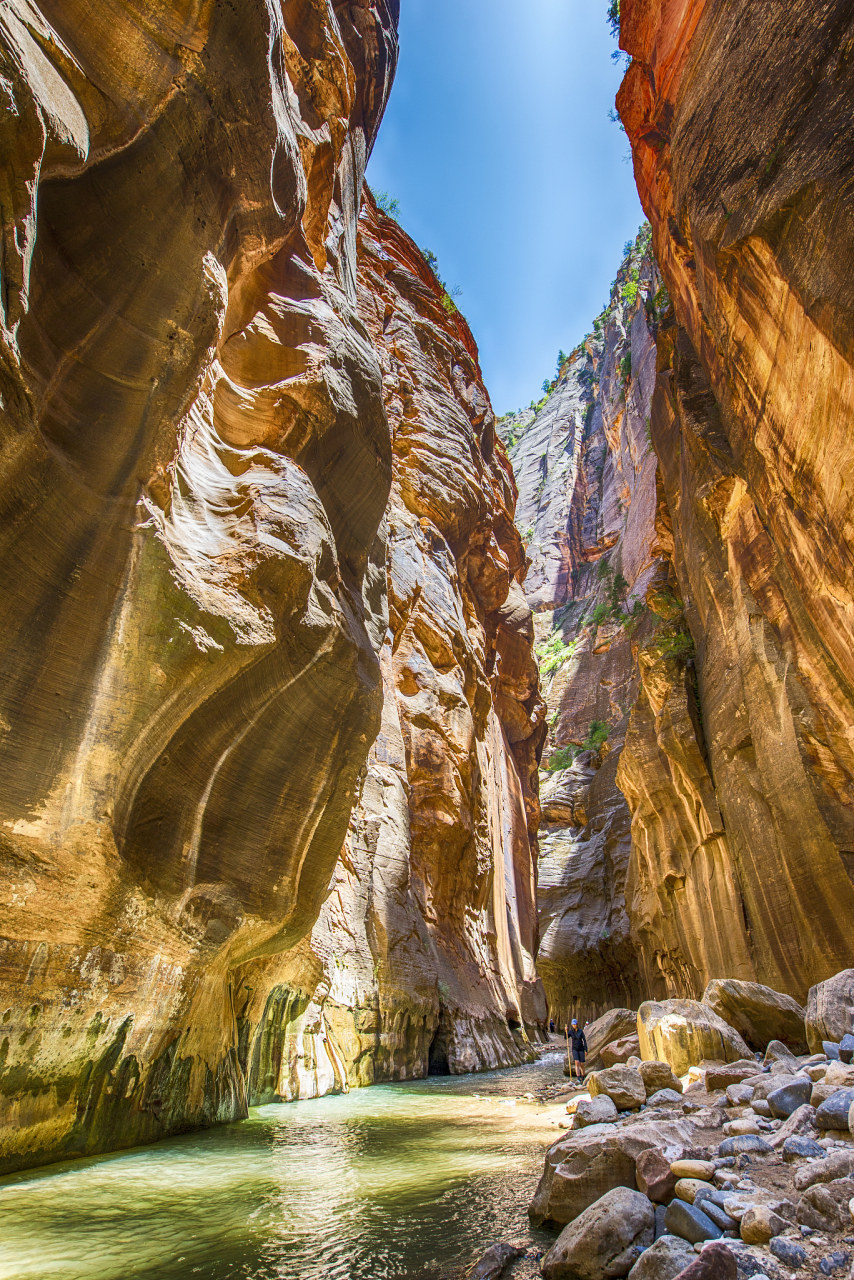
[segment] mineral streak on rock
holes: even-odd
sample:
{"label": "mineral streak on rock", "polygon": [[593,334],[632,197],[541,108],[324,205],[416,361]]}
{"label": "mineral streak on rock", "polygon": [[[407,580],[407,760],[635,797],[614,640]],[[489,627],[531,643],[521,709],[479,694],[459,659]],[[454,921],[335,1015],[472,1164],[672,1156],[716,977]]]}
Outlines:
{"label": "mineral streak on rock", "polygon": [[394,475],[388,518],[389,628],[381,655],[384,688],[383,723],[359,782],[357,803],[332,890],[309,939],[283,957],[253,964],[241,973],[250,1093],[258,1101],[306,1096],[374,1081],[480,1069],[521,1061],[530,1053],[521,1032],[545,1023],[545,998],[533,964],[537,941],[535,868],[538,759],[546,728],[532,648],[533,626],[518,580],[525,572],[525,556],[513,520],[515,487],[478,369],[476,348],[462,316],[442,306],[442,290],[416,245],[368,199],[359,225],[360,311],[378,352],[393,443]]}
{"label": "mineral streak on rock", "polygon": [[846,180],[854,154],[853,133],[839,127],[854,86],[850,7],[840,1],[816,7],[801,0],[771,12],[746,0],[730,5],[692,0],[665,5],[623,0],[620,43],[633,58],[618,96],[618,110],[631,139],[636,179],[676,314],[671,336],[658,335],[658,376],[650,420],[679,593],[696,651],[696,690],[702,721],[677,786],[693,798],[696,855],[692,864],[654,840],[654,823],[645,813],[657,794],[647,762],[652,731],[642,707],[633,714],[620,779],[634,813],[636,847],[652,849],[661,909],[649,918],[648,933],[697,993],[696,975],[753,979],[804,1002],[810,986],[851,964],[854,857],[854,610],[852,606],[852,357],[852,198]]}

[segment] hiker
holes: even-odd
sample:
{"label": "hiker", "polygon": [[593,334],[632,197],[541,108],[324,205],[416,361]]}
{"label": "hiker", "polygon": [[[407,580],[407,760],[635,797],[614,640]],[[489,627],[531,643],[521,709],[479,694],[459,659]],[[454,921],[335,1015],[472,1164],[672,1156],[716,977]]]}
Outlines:
{"label": "hiker", "polygon": [[576,1076],[579,1081],[583,1081],[584,1073],[583,1065],[585,1061],[588,1046],[584,1030],[579,1027],[577,1019],[573,1017],[569,1031],[569,1037],[571,1044],[572,1059],[574,1063]]}

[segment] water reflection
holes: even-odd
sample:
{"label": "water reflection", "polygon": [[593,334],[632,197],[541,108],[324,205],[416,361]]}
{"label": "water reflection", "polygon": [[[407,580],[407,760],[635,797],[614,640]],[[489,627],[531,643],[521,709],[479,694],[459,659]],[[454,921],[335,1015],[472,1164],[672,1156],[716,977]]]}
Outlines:
{"label": "water reflection", "polygon": [[[143,1280],[231,1279],[268,1280],[426,1280],[452,1264],[467,1263],[497,1238],[547,1244],[550,1237],[530,1230],[525,1209],[537,1180],[547,1134],[534,1107],[509,1108],[505,1095],[519,1095],[560,1077],[561,1055],[552,1054],[535,1066],[469,1076],[376,1087],[340,1097],[254,1109],[249,1121],[123,1153],[61,1165],[0,1181],[3,1239],[0,1249],[0,1280]],[[489,1095],[484,1102],[473,1101],[472,1094]]]}

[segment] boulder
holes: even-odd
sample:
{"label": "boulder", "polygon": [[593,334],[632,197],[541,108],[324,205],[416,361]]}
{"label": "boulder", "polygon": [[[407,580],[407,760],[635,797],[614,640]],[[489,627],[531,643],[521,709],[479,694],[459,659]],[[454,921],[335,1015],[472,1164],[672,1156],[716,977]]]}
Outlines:
{"label": "boulder", "polygon": [[668,1207],[665,1216],[665,1227],[669,1233],[678,1235],[694,1244],[702,1241],[720,1238],[722,1231],[701,1209],[677,1198]]}
{"label": "boulder", "polygon": [[638,1189],[654,1202],[667,1203],[673,1198],[677,1179],[671,1168],[671,1163],[661,1150],[650,1148],[639,1155],[636,1162],[636,1180]]}
{"label": "boulder", "polygon": [[755,1087],[743,1082],[742,1083],[732,1084],[726,1088],[727,1102],[733,1106],[744,1105],[750,1103],[755,1093]]}
{"label": "boulder", "polygon": [[682,1179],[697,1179],[708,1182],[712,1179],[715,1171],[714,1162],[700,1159],[680,1159],[671,1163],[671,1170],[675,1177]]}
{"label": "boulder", "polygon": [[651,1247],[644,1251],[629,1273],[629,1280],[673,1280],[695,1257],[692,1244],[680,1237],[665,1234],[659,1236]]}
{"label": "boulder", "polygon": [[593,1124],[612,1123],[616,1121],[618,1116],[617,1108],[611,1098],[603,1094],[590,1099],[578,1101],[575,1111],[575,1128],[579,1129]]}
{"label": "boulder", "polygon": [[823,1158],[826,1154],[824,1149],[814,1140],[806,1136],[795,1135],[786,1138],[782,1146],[782,1157],[785,1162],[791,1163],[798,1159],[811,1158]]}
{"label": "boulder", "polygon": [[647,1098],[664,1089],[670,1089],[681,1094],[684,1087],[667,1062],[645,1061],[640,1064],[638,1070],[644,1082]]}
{"label": "boulder", "polygon": [[636,1033],[629,1036],[625,1036],[606,1045],[601,1052],[601,1059],[604,1067],[609,1068],[618,1064],[625,1064],[627,1060],[639,1054],[639,1040]]}
{"label": "boulder", "polygon": [[840,1060],[840,1052],[838,1043],[827,1041],[823,1041],[821,1046],[823,1054],[830,1060]]}
{"label": "boulder", "polygon": [[697,1192],[702,1188],[706,1187],[706,1182],[702,1180],[693,1178],[679,1177],[675,1186],[675,1195],[680,1199],[690,1204],[694,1203]]}
{"label": "boulder", "polygon": [[638,1192],[621,1186],[606,1193],[562,1231],[555,1244],[543,1257],[541,1271],[546,1280],[603,1280],[627,1275],[645,1248],[652,1245],[654,1237],[654,1210],[648,1199]]}
{"label": "boulder", "polygon": [[706,1059],[724,1062],[744,1061],[750,1059],[750,1051],[741,1036],[707,1005],[693,1000],[669,999],[661,1002],[649,1001],[643,1003],[638,1012],[638,1031],[643,1059],[667,1061],[677,1075],[684,1075],[690,1065],[699,1063]]}
{"label": "boulder", "polygon": [[813,1134],[815,1126],[815,1110],[811,1105],[807,1104],[798,1109],[786,1120],[776,1132],[768,1137],[769,1144],[776,1149],[781,1148],[790,1137],[803,1134],[809,1136]]}
{"label": "boulder", "polygon": [[647,1098],[648,1105],[653,1106],[669,1105],[682,1102],[681,1092],[676,1092],[673,1088],[661,1089]]}
{"label": "boulder", "polygon": [[709,1005],[720,1018],[737,1030],[751,1049],[762,1052],[772,1040],[780,1041],[797,1054],[806,1053],[805,1009],[789,996],[757,983],[725,978],[709,981],[701,1001]]}
{"label": "boulder", "polygon": [[817,1108],[815,1118],[815,1126],[821,1130],[849,1130],[849,1113],[854,1101],[854,1088],[837,1089],[824,1101]]}
{"label": "boulder", "polygon": [[840,1250],[835,1250],[819,1260],[819,1270],[822,1275],[827,1276],[833,1275],[837,1271],[847,1266],[850,1261],[851,1256],[849,1252]]}
{"label": "boulder", "polygon": [[824,1158],[814,1163],[797,1169],[794,1176],[794,1184],[797,1191],[804,1191],[815,1184],[826,1183],[851,1176],[854,1171],[854,1150],[834,1150],[828,1153],[819,1148]]}
{"label": "boulder", "polygon": [[797,1074],[800,1069],[800,1064],[796,1055],[781,1041],[773,1040],[767,1045],[763,1061],[764,1065],[770,1066],[772,1070],[786,1070],[793,1074]]}
{"label": "boulder", "polygon": [[724,1125],[724,1133],[730,1136],[749,1135],[755,1135],[760,1133],[760,1129],[756,1115],[751,1115],[738,1118]]}
{"label": "boulder", "polygon": [[602,1048],[623,1037],[637,1034],[637,1014],[629,1009],[616,1008],[608,1011],[598,1019],[585,1028],[588,1050],[586,1066],[588,1070],[596,1070],[605,1065],[601,1057]]}
{"label": "boulder", "polygon": [[638,1070],[624,1065],[618,1065],[592,1074],[587,1081],[590,1092],[593,1097],[605,1094],[612,1100],[618,1111],[631,1110],[645,1104],[647,1094],[643,1079]]}
{"label": "boulder", "polygon": [[738,1265],[735,1253],[722,1243],[716,1241],[704,1247],[700,1253],[679,1276],[679,1280],[737,1280]]}
{"label": "boulder", "polygon": [[691,1138],[693,1130],[690,1123],[681,1118],[646,1122],[641,1120],[627,1127],[597,1126],[563,1134],[547,1151],[543,1173],[528,1211],[532,1219],[552,1221],[561,1224],[569,1223],[608,1191],[619,1186],[635,1189],[635,1164],[641,1153],[651,1148],[666,1152],[669,1161],[680,1155]]}
{"label": "boulder", "polygon": [[799,1225],[806,1226],[818,1231],[845,1233],[851,1231],[851,1216],[848,1206],[850,1200],[854,1194],[854,1181],[847,1178],[825,1184],[821,1182],[805,1191],[797,1207],[797,1221]]}
{"label": "boulder", "polygon": [[807,1253],[803,1246],[791,1240],[781,1237],[774,1237],[769,1244],[769,1249],[773,1256],[779,1260],[783,1265],[796,1270],[801,1268],[807,1261]]}
{"label": "boulder", "polygon": [[772,1210],[768,1205],[760,1204],[749,1208],[744,1214],[741,1221],[740,1232],[741,1237],[746,1243],[751,1244],[766,1245],[773,1237],[780,1235],[789,1224]]}
{"label": "boulder", "polygon": [[805,1021],[808,1045],[812,1053],[821,1050],[823,1041],[833,1042],[838,1045],[845,1035],[854,1033],[854,969],[846,969],[829,979],[810,988]]}
{"label": "boulder", "polygon": [[728,1214],[726,1210],[715,1201],[709,1198],[707,1194],[701,1196],[699,1192],[693,1204],[705,1213],[722,1231],[731,1230],[737,1230],[738,1225],[735,1219]]}
{"label": "boulder", "polygon": [[745,1154],[773,1154],[773,1148],[762,1138],[757,1135],[746,1134],[737,1136],[728,1137],[723,1140],[718,1149],[719,1156],[724,1157]]}
{"label": "boulder", "polygon": [[756,1099],[749,1104],[756,1115],[767,1119],[771,1119],[771,1109],[766,1099]]}
{"label": "boulder", "polygon": [[775,1118],[786,1119],[801,1106],[809,1103],[814,1083],[806,1076],[796,1076],[788,1079],[786,1084],[769,1094],[767,1100],[771,1113]]}
{"label": "boulder", "polygon": [[846,1034],[839,1043],[839,1055],[842,1062],[846,1064],[851,1064],[854,1057],[854,1034]]}
{"label": "boulder", "polygon": [[503,1242],[490,1247],[468,1274],[468,1280],[499,1280],[505,1272],[508,1265],[525,1254],[525,1249]]}
{"label": "boulder", "polygon": [[705,1084],[708,1091],[725,1090],[732,1085],[746,1082],[752,1085],[759,1071],[759,1067],[756,1061],[752,1059],[743,1059],[726,1065],[722,1064],[709,1067],[705,1074]]}
{"label": "boulder", "polygon": [[850,1109],[849,1107],[848,1124],[849,1132],[854,1136],[854,1102],[853,1100]]}

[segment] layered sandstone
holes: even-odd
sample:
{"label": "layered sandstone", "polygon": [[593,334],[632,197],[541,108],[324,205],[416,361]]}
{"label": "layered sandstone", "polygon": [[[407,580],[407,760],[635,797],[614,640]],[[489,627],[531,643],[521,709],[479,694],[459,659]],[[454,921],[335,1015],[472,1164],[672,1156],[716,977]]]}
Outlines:
{"label": "layered sandstone", "polygon": [[537,766],[546,728],[532,647],[533,624],[518,581],[525,573],[524,549],[513,523],[516,490],[479,371],[476,348],[461,314],[443,306],[443,290],[412,240],[368,198],[359,226],[361,315],[379,354],[392,439],[393,478],[388,520],[389,627],[381,653],[384,693],[382,727],[361,776],[350,830],[330,895],[310,936],[291,953],[241,970],[248,1067],[252,1099],[292,1098],[387,1079],[481,1069],[522,1061],[530,1054],[525,1027],[535,1036],[545,1020],[545,1000],[534,966],[537,942],[536,892]]}
{"label": "layered sandstone", "polygon": [[[295,1093],[317,1091],[322,1078],[388,1076],[425,1069],[434,1039],[453,1069],[474,1062],[468,1041],[476,1025],[488,1042],[477,1065],[523,1053],[508,1024],[538,1017],[529,832],[535,831],[538,706],[527,615],[511,587],[523,558],[512,527],[513,485],[492,431],[472,341],[404,240],[373,221],[358,230],[364,170],[397,60],[397,0],[185,6],[19,0],[0,14],[5,148],[0,376],[3,644],[0,894],[5,907],[0,982],[0,1170],[125,1145],[245,1114],[248,1098],[266,1095],[284,1024],[309,1028],[307,1056],[294,1064]],[[436,345],[409,369],[398,348],[427,337]],[[338,1050],[310,1032],[333,1023],[332,1005],[341,1010]],[[450,453],[435,415],[453,410],[457,427]],[[303,976],[283,983],[276,967],[285,953]],[[352,963],[326,1008],[324,980]],[[305,940],[326,900],[323,937]]]}
{"label": "layered sandstone", "polygon": [[[794,3],[774,10],[743,0],[735,4],[684,0],[667,6],[624,0],[621,44],[633,57],[617,101],[631,140],[639,192],[652,226],[655,251],[675,306],[675,326],[659,336],[658,373],[651,414],[652,441],[661,464],[661,527],[696,655],[696,709],[677,669],[665,670],[633,720],[619,775],[632,807],[647,950],[656,950],[671,989],[698,995],[711,976],[753,979],[804,1002],[809,986],[851,964],[854,897],[854,605],[851,594],[854,536],[852,412],[851,197],[846,186],[854,139],[845,124],[852,85],[850,10],[847,5]],[[683,761],[664,778],[660,748],[676,738]],[[671,826],[660,821],[662,793],[687,842],[674,851]]]}

